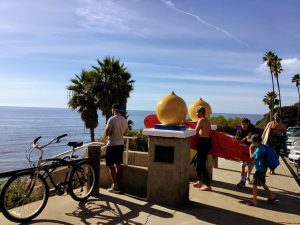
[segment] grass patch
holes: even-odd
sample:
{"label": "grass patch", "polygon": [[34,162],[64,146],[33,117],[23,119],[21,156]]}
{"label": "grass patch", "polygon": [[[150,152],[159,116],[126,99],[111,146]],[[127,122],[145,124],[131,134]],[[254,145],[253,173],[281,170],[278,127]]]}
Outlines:
{"label": "grass patch", "polygon": [[[31,180],[30,176],[21,176],[16,179],[11,183],[6,191],[5,200],[6,204],[6,208],[9,209],[17,207],[41,200],[42,199],[44,194],[43,185],[41,184],[37,181],[29,195],[28,194],[29,188],[31,184]],[[2,191],[5,181],[1,181],[1,189]]]}

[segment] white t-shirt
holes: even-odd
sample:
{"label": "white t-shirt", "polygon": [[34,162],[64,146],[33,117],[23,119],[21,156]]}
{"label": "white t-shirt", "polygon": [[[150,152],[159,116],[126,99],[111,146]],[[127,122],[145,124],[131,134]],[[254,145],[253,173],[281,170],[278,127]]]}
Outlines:
{"label": "white t-shirt", "polygon": [[124,133],[128,128],[128,123],[126,119],[122,116],[117,115],[110,117],[106,125],[111,127],[111,132],[108,138],[108,141],[107,146],[124,145],[124,141],[123,137]]}

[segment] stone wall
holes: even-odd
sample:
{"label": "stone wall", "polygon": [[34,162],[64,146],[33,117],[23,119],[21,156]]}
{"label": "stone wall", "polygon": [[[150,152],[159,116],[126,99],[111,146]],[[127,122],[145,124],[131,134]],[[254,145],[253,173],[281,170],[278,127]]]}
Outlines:
{"label": "stone wall", "polygon": [[[146,196],[147,192],[148,157],[148,152],[128,151],[128,165],[122,165],[121,182],[121,186],[124,191],[135,194],[141,196]],[[108,169],[105,165],[105,161],[101,161],[100,166],[100,187],[108,188],[111,184],[111,182]],[[217,161],[209,154],[207,165],[209,169],[209,174],[212,178],[212,167],[217,167]],[[194,165],[189,165],[189,176],[191,181],[197,181],[197,174]],[[190,155],[190,161],[197,151],[191,150]],[[124,164],[126,161],[126,152],[124,152],[123,158]]]}
{"label": "stone wall", "polygon": [[[147,186],[148,164],[148,153],[146,152],[128,151],[128,165],[122,165],[121,182],[122,189],[126,192],[145,197],[147,194]],[[99,181],[101,187],[108,188],[111,184],[111,182],[108,169],[105,165],[105,160],[100,162],[100,174]],[[53,172],[52,177],[55,183],[63,180],[66,172],[65,168],[61,167],[56,169],[57,170]],[[191,181],[197,180],[197,176],[194,165],[189,165],[189,176]],[[209,154],[208,161],[208,167],[211,163],[215,167],[217,167],[217,164]],[[196,152],[197,151],[191,150],[190,155],[190,160],[192,159]],[[50,188],[53,188],[53,185],[48,181]],[[210,175],[212,176],[212,170],[209,170]],[[124,151],[124,164],[126,157]]]}

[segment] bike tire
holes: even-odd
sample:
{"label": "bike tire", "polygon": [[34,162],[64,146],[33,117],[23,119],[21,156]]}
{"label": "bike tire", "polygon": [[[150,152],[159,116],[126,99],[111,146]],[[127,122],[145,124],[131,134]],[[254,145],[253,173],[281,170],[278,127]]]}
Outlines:
{"label": "bike tire", "polygon": [[35,171],[27,171],[25,172],[21,172],[11,177],[4,186],[1,193],[0,202],[0,206],[3,214],[8,220],[19,223],[27,222],[31,220],[40,214],[43,210],[47,203],[49,195],[49,189],[46,181],[40,174],[35,178]]}
{"label": "bike tire", "polygon": [[96,182],[95,172],[93,167],[91,163],[87,162],[81,162],[75,165],[74,165],[70,174],[68,185],[68,191],[70,195],[74,200],[79,201],[83,201],[87,199],[92,195],[95,188],[95,180]]}

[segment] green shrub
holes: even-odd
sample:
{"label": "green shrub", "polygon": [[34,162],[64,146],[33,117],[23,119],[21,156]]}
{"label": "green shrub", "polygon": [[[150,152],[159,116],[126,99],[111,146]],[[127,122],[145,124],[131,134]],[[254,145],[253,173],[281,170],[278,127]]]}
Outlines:
{"label": "green shrub", "polygon": [[[35,189],[33,190],[32,191],[30,195],[28,195],[28,190],[29,192],[28,186],[30,182],[30,177],[27,177],[23,176],[25,177],[20,177],[12,182],[6,191],[5,200],[7,209],[10,209],[15,207],[19,205],[17,204],[20,203],[24,205],[33,202],[41,200],[43,198],[43,194],[44,192],[39,191],[39,187],[41,187],[37,184],[35,185]],[[5,182],[1,183],[4,184],[4,183]],[[27,196],[26,197],[26,198],[23,197]]]}
{"label": "green shrub", "polygon": [[[136,130],[138,129],[128,130],[127,136],[134,137],[138,137],[135,139],[131,139],[129,142],[129,150],[139,151],[144,152],[148,152],[148,137],[143,135],[142,133],[143,131],[142,129]],[[107,142],[107,138],[106,138],[100,137],[102,138],[98,138],[97,141],[101,142],[106,144]]]}
{"label": "green shrub", "polygon": [[4,181],[0,181],[0,193],[1,193],[4,183]]}
{"label": "green shrub", "polygon": [[128,132],[128,136],[138,137],[136,138],[138,139],[134,139],[130,140],[129,145],[129,149],[132,150],[144,152],[148,152],[148,137],[143,135],[142,132],[143,132],[142,129],[138,129],[140,130],[131,130]]}
{"label": "green shrub", "polygon": [[236,126],[239,125],[239,119],[241,119],[237,117],[233,118],[228,118],[227,120],[224,116],[220,115],[219,116],[213,117],[212,116],[210,120],[212,124],[217,125],[217,129],[218,131],[226,133],[234,136],[236,133]]}
{"label": "green shrub", "polygon": [[[297,122],[297,116],[298,108],[295,106],[286,106],[281,108],[282,122],[288,127],[292,126],[296,126]],[[265,114],[264,113],[264,117],[261,120],[257,121],[256,126],[262,128],[264,128],[269,121],[270,123],[270,117],[269,113]],[[278,106],[277,108],[275,108],[274,112],[279,112]]]}

